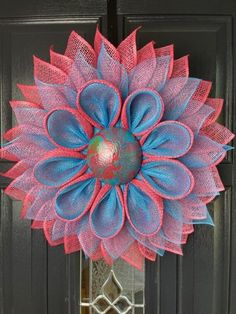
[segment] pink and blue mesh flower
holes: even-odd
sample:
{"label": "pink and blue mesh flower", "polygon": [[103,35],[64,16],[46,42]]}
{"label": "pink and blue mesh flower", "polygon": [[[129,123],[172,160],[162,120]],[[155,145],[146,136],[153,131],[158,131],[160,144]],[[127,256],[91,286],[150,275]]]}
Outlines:
{"label": "pink and blue mesh flower", "polygon": [[7,194],[23,201],[22,217],[33,220],[32,227],[43,229],[49,244],[54,245],[64,244],[66,254],[81,250],[93,260],[103,259],[110,264],[120,257],[137,268],[142,268],[144,259],[155,260],[157,254],[162,256],[165,251],[182,254],[181,247],[194,230],[194,224],[213,224],[206,205],[224,189],[216,167],[223,159],[231,147],[226,145],[235,137],[229,130],[217,122],[223,103],[222,99],[208,98],[212,83],[200,79],[189,77],[188,56],[174,60],[173,45],[155,49],[152,41],[138,51],[136,45],[136,29],[115,48],[97,29],[93,47],[75,32],[70,35],[65,53],[60,54],[51,49],[49,63],[34,57],[34,74],[35,84],[31,86],[18,85],[25,99],[10,101],[19,125],[4,134],[8,142],[1,150],[2,157],[17,163],[4,175],[14,179],[6,190]]}

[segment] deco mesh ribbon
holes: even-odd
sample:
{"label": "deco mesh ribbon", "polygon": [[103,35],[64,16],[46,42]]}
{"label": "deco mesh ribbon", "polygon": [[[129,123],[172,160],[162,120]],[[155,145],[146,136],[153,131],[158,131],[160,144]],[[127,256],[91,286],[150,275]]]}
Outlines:
{"label": "deco mesh ribbon", "polygon": [[217,122],[224,100],[208,97],[211,87],[211,82],[189,77],[188,56],[174,60],[173,45],[155,49],[152,41],[137,51],[135,30],[116,48],[96,29],[94,48],[74,31],[70,34],[66,50],[63,55],[50,49],[50,64],[34,56],[34,86],[18,85],[25,99],[10,101],[19,125],[5,133],[6,144],[1,148],[1,157],[17,163],[4,175],[14,179],[4,192],[13,197],[23,201],[22,217],[33,220],[31,228],[42,229],[50,245],[64,244],[65,252],[70,253],[81,250],[93,260],[103,259],[110,265],[119,257],[141,270],[145,258],[154,261],[157,254],[162,256],[165,251],[182,254],[181,244],[186,243],[189,234],[193,233],[195,224],[213,224],[206,205],[224,189],[216,167],[223,159],[231,146],[226,145],[235,137],[229,130]]}

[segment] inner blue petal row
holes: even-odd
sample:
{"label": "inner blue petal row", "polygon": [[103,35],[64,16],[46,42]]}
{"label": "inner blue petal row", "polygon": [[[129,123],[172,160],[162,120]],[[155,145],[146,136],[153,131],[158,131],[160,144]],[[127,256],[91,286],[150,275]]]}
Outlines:
{"label": "inner blue petal row", "polygon": [[186,195],[190,192],[190,188],[192,187],[192,179],[189,172],[186,169],[181,163],[177,163],[169,159],[170,160],[161,160],[144,164],[142,168],[142,172],[144,177],[151,186],[162,196],[168,199],[179,199]]}
{"label": "inner blue petal row", "polygon": [[119,96],[113,88],[103,83],[104,82],[94,82],[86,86],[81,92],[79,96],[79,102],[80,106],[85,113],[94,121],[100,125],[104,128],[108,128],[116,116],[119,110],[120,102]]}
{"label": "inner blue petal row", "polygon": [[151,91],[145,90],[141,90],[132,94],[132,95],[129,99],[126,107],[126,111],[128,123],[130,130],[134,133],[140,133],[144,132],[154,125],[160,118],[162,114],[163,106],[161,98],[158,94]]}
{"label": "inner blue petal row", "polygon": [[55,157],[44,160],[37,164],[34,171],[35,178],[41,183],[47,186],[59,186],[65,183],[74,177],[86,164],[86,160],[78,158],[59,156],[60,157]]}
{"label": "inner blue petal row", "polygon": [[174,121],[167,121],[160,124],[149,134],[142,147],[143,151],[149,154],[153,155],[166,157],[175,158],[186,153],[189,149],[192,143],[191,138],[191,134],[189,130],[183,125]]}
{"label": "inner blue petal row", "polygon": [[83,214],[86,210],[88,206],[94,191],[96,180],[95,178],[78,182],[67,187],[60,192],[56,199],[56,211],[59,216],[67,220],[72,220],[78,217]]}
{"label": "inner blue petal row", "polygon": [[47,122],[47,126],[49,134],[54,141],[58,144],[64,147],[72,149],[79,148],[87,144],[89,140],[80,123],[73,114],[68,111],[64,110],[57,110],[52,112],[50,116],[48,117]]}
{"label": "inner blue petal row", "polygon": [[113,186],[103,197],[97,205],[93,211],[91,215],[91,222],[93,226],[95,232],[98,237],[104,238],[108,238],[114,236],[121,228],[123,224],[123,213],[122,206],[115,188]]}

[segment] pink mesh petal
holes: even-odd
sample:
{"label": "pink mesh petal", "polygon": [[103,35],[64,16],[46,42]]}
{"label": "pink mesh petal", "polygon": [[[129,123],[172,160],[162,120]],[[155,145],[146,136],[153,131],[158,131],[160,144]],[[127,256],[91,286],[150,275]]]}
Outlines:
{"label": "pink mesh petal", "polygon": [[124,99],[127,97],[128,91],[128,75],[126,70],[122,64],[110,55],[104,44],[102,44],[98,58],[97,65],[98,76],[99,78],[112,83],[113,84],[119,89]]}
{"label": "pink mesh petal", "polygon": [[17,86],[20,90],[26,101],[31,102],[35,104],[39,105],[40,108],[41,106],[41,98],[39,92],[38,94],[38,90],[37,86],[33,85],[26,85],[18,84]]}
{"label": "pink mesh petal", "polygon": [[212,84],[211,82],[207,81],[201,81],[195,91],[191,98],[188,102],[188,104],[185,110],[181,116],[181,120],[182,119],[188,118],[191,119],[193,114],[195,114],[204,108],[201,108],[204,104],[210,91]]}
{"label": "pink mesh petal", "polygon": [[187,55],[175,60],[174,61],[173,66],[173,70],[171,76],[171,78],[180,77],[188,77],[189,75],[189,56]]}
{"label": "pink mesh petal", "polygon": [[165,239],[169,242],[176,244],[178,244],[177,245],[182,243],[182,222],[175,219],[170,215],[166,212],[164,212],[163,219],[162,229],[161,230]]}
{"label": "pink mesh petal", "polygon": [[68,86],[62,85],[50,85],[43,83],[39,81],[36,81],[37,87],[37,92],[40,98],[40,102],[42,107],[46,110],[51,110],[55,108],[56,107],[69,107],[75,108],[76,106],[76,96],[77,94],[75,90]]}
{"label": "pink mesh petal", "polygon": [[57,218],[55,212],[55,204],[54,199],[50,199],[49,201],[45,202],[43,206],[39,209],[35,218],[34,219],[35,222],[43,222],[45,220],[55,220]]}
{"label": "pink mesh petal", "polygon": [[144,185],[142,181],[135,179],[133,179],[130,183],[126,185],[124,193],[124,204],[127,218],[132,226],[136,231],[142,235],[151,235],[156,233],[160,229],[162,224],[163,208],[162,200],[145,185]]}
{"label": "pink mesh petal", "polygon": [[205,135],[210,137],[213,140],[219,143],[224,145],[230,142],[235,136],[231,131],[224,126],[216,122],[213,123],[202,128],[201,133]]}
{"label": "pink mesh petal", "polygon": [[12,181],[7,187],[4,191],[6,194],[16,199],[23,200],[28,192],[37,182],[34,177],[32,173],[32,169],[28,169],[21,175]]}
{"label": "pink mesh petal", "polygon": [[167,69],[167,78],[169,79],[171,75],[173,69],[174,53],[174,45],[172,44],[167,46],[156,48],[155,51],[156,57],[164,57],[169,56],[169,63]]}
{"label": "pink mesh petal", "polygon": [[28,102],[20,101],[11,101],[11,105],[15,114],[18,124],[27,124],[42,128],[43,126],[43,122],[47,112],[43,109],[37,108],[38,106]]}
{"label": "pink mesh petal", "polygon": [[118,258],[127,251],[127,250],[134,241],[133,237],[130,234],[126,226],[123,226],[123,227],[119,233],[116,236],[109,239],[105,239],[103,240],[103,244],[106,250],[113,259],[117,259]]}
{"label": "pink mesh petal", "polygon": [[136,38],[136,34],[139,28],[137,28],[128,36],[120,43],[117,49],[120,54],[120,60],[128,72],[130,72],[135,65],[136,67],[137,61],[137,53]]}
{"label": "pink mesh petal", "polygon": [[181,161],[190,168],[198,168],[216,165],[220,163],[222,161],[226,154],[226,150],[225,150],[223,145],[221,145],[216,142],[205,136],[200,135],[196,137],[193,145],[187,154],[181,158]]}
{"label": "pink mesh petal", "polygon": [[83,225],[83,219],[76,219],[78,220],[68,221],[66,222],[65,229],[65,237],[73,236],[74,235],[78,236],[78,234]]}
{"label": "pink mesh petal", "polygon": [[112,265],[114,261],[107,251],[103,244],[103,242],[101,242],[100,246],[102,254],[103,259],[105,260],[106,264],[111,266]]}
{"label": "pink mesh petal", "polygon": [[65,222],[58,219],[56,219],[53,225],[51,233],[51,237],[53,241],[58,240],[64,238],[65,228],[66,223]]}
{"label": "pink mesh petal", "polygon": [[164,56],[158,57],[155,59],[155,67],[153,71],[152,72],[152,76],[149,75],[148,78],[150,77],[147,87],[151,88],[158,91],[161,91],[168,79],[168,76],[172,69],[171,67],[172,57],[168,55]]}
{"label": "pink mesh petal", "polygon": [[97,55],[98,56],[100,52],[103,43],[104,47],[105,45],[106,50],[112,59],[119,61],[120,59],[120,55],[116,48],[101,34],[98,27],[97,26],[94,41],[94,48]]}
{"label": "pink mesh petal", "polygon": [[211,90],[212,82],[208,81],[201,80],[200,85],[199,83],[198,87],[192,97],[193,100],[198,101],[204,103],[205,103],[206,100],[209,94],[210,90]]}
{"label": "pink mesh petal", "polygon": [[138,243],[138,247],[142,255],[146,258],[151,261],[155,261],[156,259],[156,253],[146,247],[140,243]]}
{"label": "pink mesh petal", "polygon": [[13,110],[17,108],[18,108],[21,109],[19,108],[26,109],[24,108],[33,109],[42,109],[42,107],[38,104],[25,100],[12,100],[9,102]]}
{"label": "pink mesh petal", "polygon": [[54,66],[62,70],[64,73],[69,74],[69,72],[72,66],[73,62],[73,60],[67,56],[65,55],[60,54],[56,52],[52,49],[50,49],[50,63]]}
{"label": "pink mesh petal", "polygon": [[156,247],[157,248],[165,250],[169,252],[171,252],[179,255],[183,255],[182,248],[181,249],[181,244],[176,244],[169,241],[165,239],[164,239],[159,235],[161,234],[157,234],[149,238],[150,243]]}
{"label": "pink mesh petal", "polygon": [[96,68],[89,63],[86,59],[83,54],[81,54],[79,50],[77,54],[75,57],[73,65],[70,70],[68,78],[70,79],[69,84],[70,86],[70,82],[71,80],[78,91],[81,87],[83,85],[87,82],[98,78]]}
{"label": "pink mesh petal", "polygon": [[43,229],[43,226],[44,222],[42,221],[36,221],[34,220],[31,225],[31,229],[39,229],[37,230],[42,229]]}
{"label": "pink mesh petal", "polygon": [[144,267],[144,258],[139,249],[137,242],[134,242],[129,248],[126,252],[127,253],[123,254],[121,258],[134,267],[141,271],[143,271]]}
{"label": "pink mesh petal", "polygon": [[205,219],[207,216],[207,208],[204,202],[199,198],[195,196],[190,194],[189,196],[183,199],[178,201],[181,206],[181,211],[182,209],[183,216],[185,219],[186,220],[188,219],[189,221],[194,220]]}
{"label": "pink mesh petal", "polygon": [[95,251],[90,255],[90,258],[95,261],[97,261],[103,258],[103,254],[101,249],[101,245],[99,245]]}
{"label": "pink mesh petal", "polygon": [[73,236],[64,237],[64,249],[66,254],[70,254],[78,251],[81,249],[81,246],[77,236],[75,235],[71,235]]}
{"label": "pink mesh petal", "polygon": [[35,185],[27,194],[23,202],[22,210],[25,212],[25,218],[30,219],[35,219],[37,216],[39,211],[45,204],[46,203],[52,199],[57,191],[56,189],[45,189],[40,185]]}
{"label": "pink mesh petal", "polygon": [[49,142],[42,129],[35,127],[31,126],[30,128],[25,125],[21,125],[12,129],[5,133],[4,138],[10,142],[6,144],[0,149],[1,157],[10,160],[17,161],[21,159],[33,159],[34,161],[36,155],[40,159],[46,153],[54,148],[53,144]]}
{"label": "pink mesh petal", "polygon": [[28,102],[32,102],[40,108],[47,110],[51,110],[52,109],[56,106],[66,106],[70,103],[69,102],[66,96],[66,87],[60,86],[58,86],[38,84],[38,86],[17,85],[21,90],[22,93]]}
{"label": "pink mesh petal", "polygon": [[170,45],[169,45],[161,47],[155,48],[155,53],[156,57],[171,56],[173,56],[174,52],[174,45],[172,44]]}
{"label": "pink mesh petal", "polygon": [[183,234],[190,234],[194,232],[194,228],[192,224],[184,224],[183,227]]}
{"label": "pink mesh petal", "polygon": [[101,243],[101,241],[91,230],[88,218],[87,216],[81,231],[79,232],[78,237],[79,240],[82,248],[84,252],[87,256],[91,256],[95,254],[96,254],[97,250]]}
{"label": "pink mesh petal", "polygon": [[198,87],[201,83],[201,80],[192,78],[179,78],[171,78],[160,92],[161,96],[163,99],[165,105],[164,120],[177,120],[185,111],[188,106],[190,101],[193,100],[193,96]]}
{"label": "pink mesh petal", "polygon": [[181,116],[178,120],[186,125],[196,134],[198,134],[204,123],[212,113],[213,111],[214,110],[210,107],[206,105],[204,105],[200,107],[200,109],[196,112],[194,114],[194,120],[192,116],[193,115],[188,115],[188,117],[183,117]]}
{"label": "pink mesh petal", "polygon": [[66,73],[54,66],[34,56],[34,74],[35,78],[45,83],[52,84],[64,84],[68,81],[68,77]]}
{"label": "pink mesh petal", "polygon": [[206,168],[192,169],[192,173],[194,177],[195,181],[195,185],[192,191],[192,193],[196,194],[198,196],[202,197],[206,197],[214,195],[216,196],[217,195],[219,191],[223,191],[224,190],[224,186],[220,178],[217,168],[214,166],[210,168]]}
{"label": "pink mesh petal", "polygon": [[205,104],[209,106],[214,110],[211,115],[207,118],[204,124],[204,126],[211,124],[217,120],[222,110],[223,106],[223,104],[224,100],[219,98],[207,98]]}
{"label": "pink mesh petal", "polygon": [[92,47],[84,38],[79,35],[74,31],[72,31],[69,37],[66,50],[65,52],[65,56],[69,57],[70,59],[75,60],[79,52],[82,55],[87,62],[87,63],[93,66],[97,65],[96,64],[96,55]]}
{"label": "pink mesh petal", "polygon": [[148,43],[143,47],[137,51],[137,62],[138,64],[144,61],[144,60],[153,59],[156,57],[155,51],[154,48],[154,41],[152,41]]}
{"label": "pink mesh petal", "polygon": [[45,237],[47,240],[50,246],[57,246],[64,243],[64,237],[61,238],[54,241],[52,238],[52,231],[55,221],[56,220],[48,220],[50,221],[45,220],[43,224],[43,228]]}
{"label": "pink mesh petal", "polygon": [[131,93],[136,90],[141,88],[145,88],[150,86],[150,80],[152,79],[156,66],[157,62],[156,58],[150,58],[152,59],[147,59],[138,64],[134,67],[132,69],[129,74],[129,93]]}

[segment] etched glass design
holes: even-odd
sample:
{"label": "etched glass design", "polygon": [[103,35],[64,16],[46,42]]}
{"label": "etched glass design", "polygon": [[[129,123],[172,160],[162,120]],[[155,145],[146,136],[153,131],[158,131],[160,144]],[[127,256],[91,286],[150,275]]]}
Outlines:
{"label": "etched glass design", "polygon": [[81,265],[80,266],[81,271],[80,282],[80,314],[144,314],[145,312],[144,292],[145,280],[145,272],[140,272],[128,264],[121,260],[116,261],[113,266],[108,266],[103,260],[94,262],[88,259],[81,253],[80,260]]}

